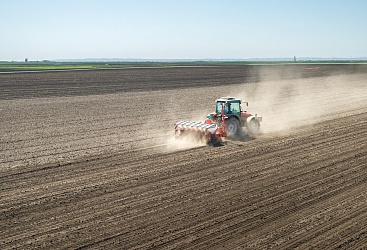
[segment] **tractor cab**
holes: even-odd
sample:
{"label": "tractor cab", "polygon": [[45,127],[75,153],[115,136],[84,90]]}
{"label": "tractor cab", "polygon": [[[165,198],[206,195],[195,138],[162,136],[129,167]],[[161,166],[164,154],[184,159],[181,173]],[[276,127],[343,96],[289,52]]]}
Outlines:
{"label": "tractor cab", "polygon": [[222,113],[222,106],[225,105],[224,111],[225,115],[234,115],[240,118],[242,110],[241,107],[241,101],[242,100],[231,97],[223,97],[221,98],[216,100],[216,113],[219,115],[223,114]]}

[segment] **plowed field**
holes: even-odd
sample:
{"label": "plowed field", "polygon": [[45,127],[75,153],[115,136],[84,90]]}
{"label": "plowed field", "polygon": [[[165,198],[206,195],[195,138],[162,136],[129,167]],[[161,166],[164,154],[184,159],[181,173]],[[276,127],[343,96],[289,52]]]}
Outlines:
{"label": "plowed field", "polygon": [[[279,66],[176,67],[172,68],[104,70],[57,72],[0,73],[0,249],[297,249],[367,249],[367,65],[315,65]],[[225,141],[223,146],[215,147],[174,141],[173,125],[176,120],[202,121],[213,108],[215,98],[232,95],[249,101],[248,111],[263,116],[262,133],[256,140],[245,137],[236,141]]]}

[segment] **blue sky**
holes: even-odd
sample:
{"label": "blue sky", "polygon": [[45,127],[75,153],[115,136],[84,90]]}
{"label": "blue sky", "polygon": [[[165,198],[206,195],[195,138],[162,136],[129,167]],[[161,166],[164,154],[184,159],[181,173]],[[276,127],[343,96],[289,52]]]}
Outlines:
{"label": "blue sky", "polygon": [[102,58],[184,59],[205,59],[209,58],[222,59],[272,58],[285,57],[367,57],[367,0],[209,0],[30,0],[0,0],[0,61],[9,60],[40,60]]}

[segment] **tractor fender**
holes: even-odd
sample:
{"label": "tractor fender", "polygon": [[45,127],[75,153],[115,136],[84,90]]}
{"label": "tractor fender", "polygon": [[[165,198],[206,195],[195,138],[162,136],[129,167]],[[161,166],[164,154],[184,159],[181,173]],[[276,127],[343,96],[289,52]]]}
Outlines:
{"label": "tractor fender", "polygon": [[255,119],[255,116],[249,116],[250,117],[247,117],[246,121],[247,125],[252,119]]}
{"label": "tractor fender", "polygon": [[234,118],[238,120],[239,121],[241,120],[235,115],[230,115],[226,114],[225,116],[225,120],[233,119]]}
{"label": "tractor fender", "polygon": [[256,119],[259,123],[260,122],[262,121],[262,117],[256,116],[250,115],[252,116],[250,116],[246,118],[246,123],[248,124],[252,119]]}

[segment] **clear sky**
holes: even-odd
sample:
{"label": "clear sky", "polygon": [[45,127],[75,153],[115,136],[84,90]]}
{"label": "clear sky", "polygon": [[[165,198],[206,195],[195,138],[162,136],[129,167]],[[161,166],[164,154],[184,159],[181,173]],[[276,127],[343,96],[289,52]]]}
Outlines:
{"label": "clear sky", "polygon": [[27,58],[31,60],[78,59],[93,58],[132,58],[155,59],[230,59],[297,57],[367,57],[367,0],[0,0],[0,61],[23,60]]}

